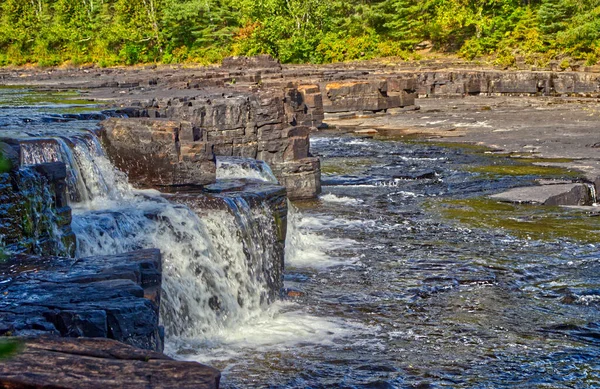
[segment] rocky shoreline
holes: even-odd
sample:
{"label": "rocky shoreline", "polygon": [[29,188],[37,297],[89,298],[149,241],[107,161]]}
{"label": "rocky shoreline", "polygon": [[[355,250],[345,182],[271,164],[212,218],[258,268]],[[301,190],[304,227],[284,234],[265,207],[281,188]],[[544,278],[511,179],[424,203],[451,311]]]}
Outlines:
{"label": "rocky shoreline", "polygon": [[[153,67],[113,69],[14,70],[0,72],[0,83],[9,86],[24,86],[50,90],[79,90],[80,97],[98,102],[106,108],[99,133],[110,160],[127,175],[136,188],[159,188],[168,199],[196,210],[221,209],[229,194],[243,198],[251,206],[264,201],[274,213],[276,259],[264,270],[271,292],[268,298],[274,300],[282,286],[287,199],[312,199],[321,192],[320,160],[310,154],[310,134],[317,131],[344,131],[366,136],[430,139],[489,146],[488,152],[535,160],[534,165],[559,167],[583,172],[576,179],[539,182],[539,187],[494,195],[497,200],[555,205],[591,205],[597,203],[600,186],[600,148],[595,129],[600,109],[600,74],[585,72],[502,71],[479,69],[412,69],[401,66],[337,65],[324,67],[283,66],[267,56],[228,59],[218,68]],[[144,250],[116,255],[74,259],[75,237],[72,231],[64,163],[21,166],[22,146],[41,139],[18,139],[0,134],[2,153],[13,161],[12,171],[0,175],[0,192],[6,201],[1,233],[8,250],[19,253],[0,263],[0,335],[18,338],[27,345],[22,355],[1,364],[0,386],[15,388],[42,387],[49,382],[61,387],[219,387],[219,372],[202,365],[173,361],[162,355],[164,332],[159,322],[162,263],[159,250]],[[223,186],[216,179],[216,157],[244,157],[266,161],[282,186],[233,181]],[[51,209],[50,216],[62,230],[57,236],[35,209]],[[30,202],[33,189],[46,202],[38,207]],[[63,362],[59,371],[48,371],[58,354]],[[102,369],[118,369],[112,378],[101,375]],[[17,215],[29,215],[30,224],[23,223]],[[89,375],[90,366],[97,366],[96,375]],[[77,371],[72,376],[67,373],[68,365]],[[46,338],[50,335],[76,339]],[[72,377],[89,377],[86,382]]]}

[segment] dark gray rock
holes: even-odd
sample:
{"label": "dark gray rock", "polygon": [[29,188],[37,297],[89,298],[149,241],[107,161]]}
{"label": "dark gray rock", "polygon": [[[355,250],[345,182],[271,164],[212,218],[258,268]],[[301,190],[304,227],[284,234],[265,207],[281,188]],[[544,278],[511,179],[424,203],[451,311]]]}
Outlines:
{"label": "dark gray rock", "polygon": [[527,203],[549,205],[557,206],[562,205],[591,205],[593,202],[590,193],[590,187],[586,184],[581,184],[575,183],[571,184],[566,184],[546,185],[530,187],[516,188],[489,197],[503,201],[519,203]]}
{"label": "dark gray rock", "polygon": [[161,258],[159,250],[142,250],[118,255],[83,258],[78,260],[56,257],[35,257],[24,255],[12,256],[0,265],[0,334],[25,335],[48,333],[68,337],[102,337],[114,339],[140,348],[161,351],[163,346],[162,331],[159,325],[159,313],[161,278]]}

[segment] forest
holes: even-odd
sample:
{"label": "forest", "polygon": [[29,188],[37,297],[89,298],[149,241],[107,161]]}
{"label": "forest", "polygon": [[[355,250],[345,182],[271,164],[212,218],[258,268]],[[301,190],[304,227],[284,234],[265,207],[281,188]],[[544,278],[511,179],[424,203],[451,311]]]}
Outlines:
{"label": "forest", "polygon": [[398,57],[405,60],[418,59],[421,48],[428,47],[435,52],[457,55],[468,60],[482,58],[510,67],[518,58],[528,64],[544,66],[551,61],[566,58],[583,61],[588,65],[596,64],[600,55],[600,0],[2,0],[0,7],[0,66],[33,64],[41,66],[95,64],[102,67],[143,63],[216,63],[226,56],[235,55],[271,54],[283,63],[327,63],[388,57]]}

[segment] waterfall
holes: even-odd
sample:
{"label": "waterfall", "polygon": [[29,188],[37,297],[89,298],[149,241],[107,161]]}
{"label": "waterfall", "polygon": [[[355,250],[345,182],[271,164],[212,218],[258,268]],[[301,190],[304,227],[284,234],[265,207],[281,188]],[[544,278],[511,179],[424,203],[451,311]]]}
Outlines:
{"label": "waterfall", "polygon": [[592,206],[598,206],[599,204],[600,199],[598,198],[598,194],[596,189],[596,185],[593,183],[592,183],[587,184],[587,185],[589,189],[591,198],[592,200]]}
{"label": "waterfall", "polygon": [[163,256],[163,292],[161,298],[161,320],[168,338],[200,338],[245,321],[257,315],[268,302],[272,280],[267,276],[275,262],[276,249],[275,228],[269,207],[266,203],[250,206],[242,197],[224,197],[220,199],[223,205],[222,209],[195,209],[169,201],[156,190],[137,191],[131,188],[123,174],[110,163],[93,132],[67,139],[55,137],[38,141],[24,142],[23,162],[29,164],[54,161],[66,162],[69,173],[69,191],[73,213],[72,227],[77,237],[77,257],[114,254],[145,248],[159,248]]}
{"label": "waterfall", "polygon": [[271,183],[278,184],[278,181],[268,164],[266,162],[249,158],[233,157],[217,157],[217,179],[233,179],[237,178],[254,179]]}
{"label": "waterfall", "polygon": [[117,198],[130,194],[131,189],[127,182],[125,175],[115,169],[106,157],[98,139],[92,132],[83,131],[79,134],[68,137],[55,136],[43,138],[34,138],[24,139],[21,143],[21,164],[26,165],[60,161],[67,165],[67,188],[70,200],[75,203],[89,201],[101,197]]}

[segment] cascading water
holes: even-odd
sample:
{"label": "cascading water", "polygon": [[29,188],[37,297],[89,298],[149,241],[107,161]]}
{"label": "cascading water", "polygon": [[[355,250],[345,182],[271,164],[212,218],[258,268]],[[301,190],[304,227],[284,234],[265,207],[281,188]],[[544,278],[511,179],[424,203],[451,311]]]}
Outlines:
{"label": "cascading water", "polygon": [[98,138],[91,132],[83,130],[80,133],[69,137],[55,136],[44,138],[25,139],[21,144],[21,164],[28,165],[60,161],[67,165],[67,188],[71,202],[76,203],[89,201],[99,197],[119,198],[126,194],[130,194],[131,189],[127,183],[125,175],[115,169],[105,156]]}
{"label": "cascading water", "polygon": [[254,179],[271,183],[277,184],[278,181],[268,164],[266,162],[249,158],[233,157],[217,157],[217,179],[234,179],[239,178],[250,179]]}
{"label": "cascading water", "polygon": [[163,293],[161,307],[161,319],[168,337],[197,338],[242,322],[257,314],[268,301],[269,283],[265,276],[274,254],[274,229],[269,220],[271,215],[267,205],[253,209],[242,199],[233,198],[223,199],[229,210],[204,211],[201,217],[187,206],[171,203],[155,191],[135,191],[107,159],[95,135],[91,132],[70,138],[52,137],[42,142],[24,142],[22,157],[25,164],[56,161],[66,162],[69,173],[69,191],[73,213],[72,226],[78,240],[77,257],[114,254],[151,247],[160,249],[163,255]]}

